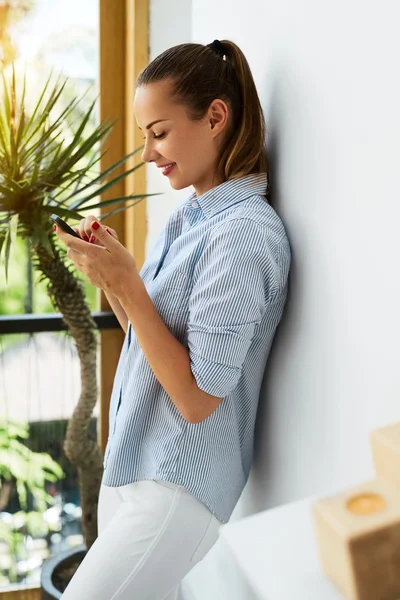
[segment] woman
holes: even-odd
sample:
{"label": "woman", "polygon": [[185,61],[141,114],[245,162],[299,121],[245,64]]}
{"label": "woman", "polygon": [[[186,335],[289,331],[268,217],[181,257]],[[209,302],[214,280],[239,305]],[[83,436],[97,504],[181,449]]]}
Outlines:
{"label": "woman", "polygon": [[120,243],[115,232],[100,225],[92,214],[81,221],[76,229],[82,240],[55,229],[68,248],[68,255],[93,284],[104,290],[126,334],[115,378],[110,405],[110,428],[99,500],[99,535],[63,595],[64,600],[177,600],[180,580],[205,556],[217,540],[220,525],[227,522],[246,483],[253,458],[253,435],[260,388],[271,344],[285,305],[290,257],[289,243],[281,220],[266,200],[267,170],[262,109],[249,66],[241,50],[232,42],[215,40],[211,45],[183,44],[167,50],[148,65],[138,77],[134,110],[145,139],[142,159],[159,167],[174,189],[194,188],[193,194],[173,211],[139,273],[132,255]]}

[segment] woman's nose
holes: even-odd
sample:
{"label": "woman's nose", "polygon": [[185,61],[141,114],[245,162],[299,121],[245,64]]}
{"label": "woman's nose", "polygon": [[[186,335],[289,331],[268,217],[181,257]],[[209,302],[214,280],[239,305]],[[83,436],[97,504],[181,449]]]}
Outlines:
{"label": "woman's nose", "polygon": [[146,144],[141,156],[141,160],[144,162],[152,162],[156,160],[157,156],[157,152]]}

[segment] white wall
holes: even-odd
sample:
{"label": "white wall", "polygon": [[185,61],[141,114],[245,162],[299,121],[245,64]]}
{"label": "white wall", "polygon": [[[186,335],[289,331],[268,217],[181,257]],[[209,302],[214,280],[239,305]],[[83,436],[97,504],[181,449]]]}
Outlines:
{"label": "white wall", "polygon": [[[151,60],[168,48],[175,45],[191,41],[192,17],[192,8],[190,0],[173,0],[166,2],[159,0],[150,0],[150,44],[149,52]],[[190,193],[191,189],[176,191],[172,190],[167,178],[161,174],[154,164],[149,164],[147,168],[147,193],[158,193],[162,192],[163,196],[157,196],[147,199],[147,224],[148,230],[146,246],[146,253],[148,253],[166,222],[173,209]]]}
{"label": "white wall", "polygon": [[[273,203],[286,224],[293,251],[290,294],[286,314],[275,341],[264,379],[256,435],[256,458],[249,482],[231,520],[305,496],[337,491],[374,475],[367,434],[372,429],[400,419],[400,289],[398,235],[400,216],[399,148],[400,134],[399,35],[400,6],[396,0],[375,3],[358,0],[338,0],[334,3],[317,0],[248,0],[244,6],[242,0],[192,0],[192,40],[206,44],[217,38],[230,38],[242,47],[252,68],[265,111],[272,168]],[[226,562],[219,544],[184,581],[185,600],[242,600],[249,598],[234,576],[234,568]],[[183,12],[181,2],[160,27],[166,35],[169,23]],[[186,41],[189,28],[186,21],[180,33]],[[171,28],[170,35],[178,35],[178,27]]]}

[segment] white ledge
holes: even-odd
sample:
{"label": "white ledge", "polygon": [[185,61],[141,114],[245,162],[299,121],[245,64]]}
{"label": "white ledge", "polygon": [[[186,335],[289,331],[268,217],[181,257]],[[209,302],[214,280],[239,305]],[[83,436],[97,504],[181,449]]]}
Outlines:
{"label": "white ledge", "polygon": [[317,499],[312,497],[258,513],[222,526],[220,530],[220,535],[225,545],[230,551],[255,594],[257,600],[340,600],[344,598],[324,574],[320,565],[317,542],[315,537],[312,513],[312,504]]}

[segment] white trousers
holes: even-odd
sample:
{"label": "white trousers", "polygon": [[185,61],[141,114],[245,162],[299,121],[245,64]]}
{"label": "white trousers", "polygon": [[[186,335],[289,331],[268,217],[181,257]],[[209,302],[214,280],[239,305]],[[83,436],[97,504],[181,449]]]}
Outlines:
{"label": "white trousers", "polygon": [[108,487],[101,485],[98,509],[98,537],[86,555],[62,596],[62,600],[178,600],[179,585],[184,576],[205,556],[217,540],[221,523],[205,506],[182,487],[168,482],[144,480],[119,487]]}

